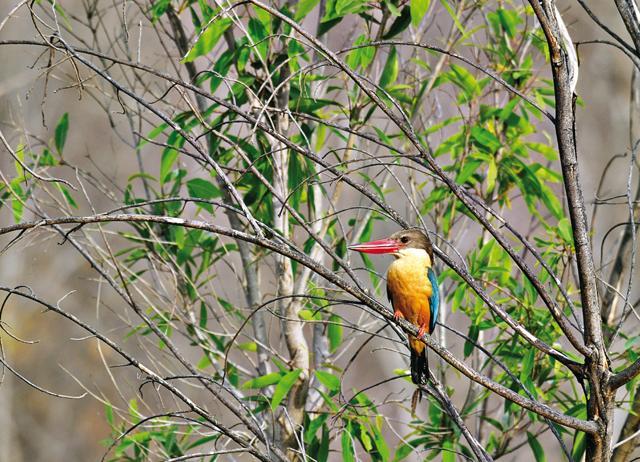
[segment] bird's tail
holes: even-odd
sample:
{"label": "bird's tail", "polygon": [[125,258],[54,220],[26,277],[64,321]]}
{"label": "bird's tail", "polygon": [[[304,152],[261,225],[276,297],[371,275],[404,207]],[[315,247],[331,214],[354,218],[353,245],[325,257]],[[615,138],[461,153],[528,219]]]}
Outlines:
{"label": "bird's tail", "polygon": [[412,337],[411,336],[410,341],[411,358],[410,365],[412,382],[417,385],[426,385],[428,381],[429,371],[427,352],[425,345],[420,341]]}

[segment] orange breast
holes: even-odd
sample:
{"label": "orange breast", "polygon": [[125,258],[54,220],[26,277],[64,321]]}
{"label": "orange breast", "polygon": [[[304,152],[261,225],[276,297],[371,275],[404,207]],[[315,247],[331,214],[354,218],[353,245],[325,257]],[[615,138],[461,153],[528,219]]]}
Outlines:
{"label": "orange breast", "polygon": [[432,287],[427,275],[427,267],[428,261],[417,257],[405,257],[395,260],[389,267],[387,278],[387,284],[393,308],[401,312],[407,321],[419,326],[429,325],[430,317],[430,309],[429,302],[432,291]]}

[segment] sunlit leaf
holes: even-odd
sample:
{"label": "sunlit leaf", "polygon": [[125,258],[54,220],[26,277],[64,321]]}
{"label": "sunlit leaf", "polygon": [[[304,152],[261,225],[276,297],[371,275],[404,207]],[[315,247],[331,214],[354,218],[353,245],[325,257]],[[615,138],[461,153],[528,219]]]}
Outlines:
{"label": "sunlit leaf", "polygon": [[431,0],[410,0],[410,4],[411,20],[412,24],[417,27],[421,22],[428,10],[430,5]]}

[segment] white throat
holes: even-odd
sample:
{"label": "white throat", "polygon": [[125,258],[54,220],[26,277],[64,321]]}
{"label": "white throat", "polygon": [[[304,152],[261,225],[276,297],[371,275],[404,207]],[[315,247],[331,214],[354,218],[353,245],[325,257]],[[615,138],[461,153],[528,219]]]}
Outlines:
{"label": "white throat", "polygon": [[412,258],[422,260],[426,260],[426,265],[431,267],[431,260],[428,253],[424,249],[412,248],[404,248],[399,250],[393,254],[397,259],[406,258]]}

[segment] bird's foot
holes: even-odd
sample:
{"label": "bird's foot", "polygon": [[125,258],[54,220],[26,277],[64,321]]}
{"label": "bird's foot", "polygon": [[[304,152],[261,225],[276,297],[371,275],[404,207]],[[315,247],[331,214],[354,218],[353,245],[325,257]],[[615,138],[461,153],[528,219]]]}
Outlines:
{"label": "bird's foot", "polygon": [[427,331],[427,327],[426,325],[422,325],[419,327],[418,336],[419,338],[423,336]]}
{"label": "bird's foot", "polygon": [[395,310],[393,316],[394,320],[397,321],[400,319],[404,319],[404,316],[400,310]]}

